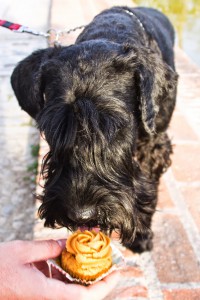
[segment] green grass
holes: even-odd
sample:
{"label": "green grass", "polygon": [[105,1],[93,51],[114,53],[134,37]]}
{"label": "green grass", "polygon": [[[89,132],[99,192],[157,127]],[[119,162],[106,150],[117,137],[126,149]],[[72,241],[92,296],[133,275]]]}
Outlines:
{"label": "green grass", "polygon": [[34,161],[27,166],[27,171],[28,175],[24,177],[24,180],[27,181],[34,182],[36,181],[36,177],[38,172],[38,159],[39,151],[40,147],[39,144],[34,144],[30,146],[30,151],[31,155],[34,159]]}

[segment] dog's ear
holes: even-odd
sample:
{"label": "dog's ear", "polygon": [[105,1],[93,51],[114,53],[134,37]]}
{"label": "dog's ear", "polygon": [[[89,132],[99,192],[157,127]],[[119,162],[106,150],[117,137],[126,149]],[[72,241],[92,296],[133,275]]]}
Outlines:
{"label": "dog's ear", "polygon": [[144,128],[150,134],[154,134],[155,132],[155,118],[158,111],[158,108],[154,100],[155,100],[153,93],[154,80],[154,76],[150,70],[143,65],[141,64],[138,69],[136,76],[139,86],[139,108],[141,112],[141,116]]}
{"label": "dog's ear", "polygon": [[54,52],[54,48],[45,49],[39,50],[35,52],[20,62],[16,67],[13,72],[11,76],[11,84],[20,105],[22,109],[26,111],[31,117],[35,118],[38,113],[43,107],[44,105],[43,90],[41,78],[41,66],[52,56]]}
{"label": "dog's ear", "polygon": [[160,101],[165,101],[165,98],[171,98],[167,100],[175,103],[175,98],[177,78],[178,77],[175,71],[163,61],[163,59],[157,54],[148,49],[142,49],[138,54],[138,60],[135,75],[138,88],[139,106],[141,113],[141,117],[144,128],[148,134],[152,135],[156,133],[156,117],[159,112],[160,107],[163,105]]}

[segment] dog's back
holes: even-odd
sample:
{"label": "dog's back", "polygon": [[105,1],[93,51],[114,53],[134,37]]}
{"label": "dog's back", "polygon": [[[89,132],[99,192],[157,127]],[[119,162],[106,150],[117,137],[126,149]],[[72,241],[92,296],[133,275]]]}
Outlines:
{"label": "dog's back", "polygon": [[174,56],[173,49],[175,38],[174,28],[169,20],[164,14],[157,10],[152,8],[139,7],[134,9],[134,11],[137,16],[141,21],[146,31],[150,38],[155,40],[157,43],[162,53],[164,61],[174,69]]}
{"label": "dog's back", "polygon": [[135,8],[121,7],[114,7],[104,11],[95,17],[93,21],[89,24],[78,38],[76,44],[87,40],[104,39],[118,43],[129,43],[132,45],[139,45],[151,48],[155,48],[155,40],[158,47],[162,54],[163,60],[174,69],[174,56],[173,52],[174,38],[174,30],[172,25],[169,20],[164,14],[157,10],[152,8],[139,7]]}

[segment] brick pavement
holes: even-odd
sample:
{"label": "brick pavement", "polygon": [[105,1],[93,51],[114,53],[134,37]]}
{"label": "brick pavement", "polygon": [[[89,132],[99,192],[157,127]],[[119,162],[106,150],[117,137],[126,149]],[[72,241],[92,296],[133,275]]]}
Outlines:
{"label": "brick pavement", "polygon": [[[200,294],[200,207],[199,203],[200,181],[200,166],[199,162],[200,144],[200,123],[199,119],[200,105],[200,69],[192,63],[180,49],[176,49],[176,60],[177,70],[180,75],[176,110],[171,123],[169,134],[173,141],[174,146],[173,165],[163,177],[160,187],[158,209],[154,217],[153,228],[155,234],[154,243],[154,250],[150,253],[145,253],[141,255],[135,255],[117,243],[126,258],[127,267],[122,271],[121,282],[106,300],[142,300],[146,299],[169,300],[200,300]],[[104,0],[100,1],[86,0],[52,0],[51,26],[60,29],[65,27],[70,28],[87,23],[100,11],[110,6],[123,4],[132,5],[131,1],[125,1]],[[57,230],[43,229],[42,221],[36,220],[34,235],[36,239],[48,237],[63,237],[66,233],[65,229]],[[62,42],[72,43],[77,33],[73,33]],[[46,145],[42,141],[41,156],[46,152]]]}

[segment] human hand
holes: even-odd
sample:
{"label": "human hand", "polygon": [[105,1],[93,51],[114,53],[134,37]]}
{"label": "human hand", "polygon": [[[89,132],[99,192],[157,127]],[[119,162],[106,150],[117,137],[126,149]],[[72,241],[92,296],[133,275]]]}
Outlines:
{"label": "human hand", "polygon": [[[47,241],[15,241],[3,243],[0,244],[0,261],[1,265],[0,274],[1,289],[0,294],[0,299],[21,299],[19,300],[28,299],[44,299],[53,300],[57,299],[62,300],[69,300],[73,299],[86,300],[101,300],[112,290],[117,282],[119,275],[118,273],[113,273],[99,282],[93,285],[87,287],[75,284],[67,284],[56,279],[46,277],[47,273],[43,263],[45,260],[59,256],[63,248],[62,243],[52,240]],[[33,262],[37,267],[37,268],[33,266]]]}

